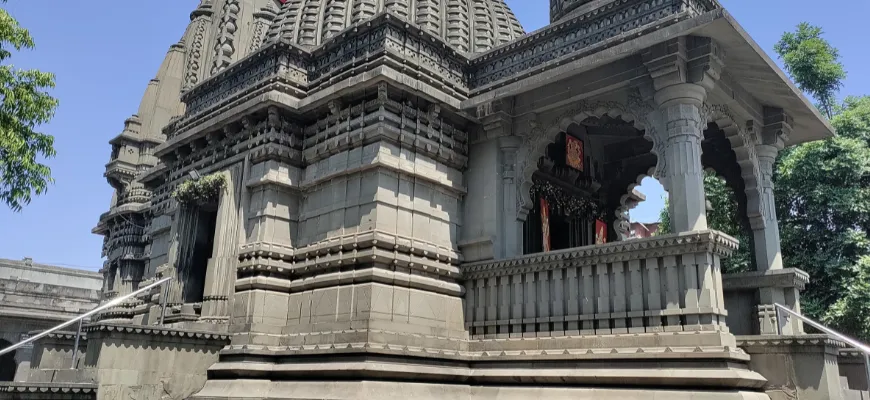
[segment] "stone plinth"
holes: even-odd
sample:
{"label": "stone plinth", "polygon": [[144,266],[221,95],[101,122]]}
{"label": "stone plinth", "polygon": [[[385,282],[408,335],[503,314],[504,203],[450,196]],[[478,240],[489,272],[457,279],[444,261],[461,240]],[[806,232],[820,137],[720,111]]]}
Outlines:
{"label": "stone plinth", "polygon": [[738,336],[738,345],[751,356],[750,367],[755,371],[763,375],[768,381],[764,389],[772,400],[839,400],[844,398],[840,383],[841,375],[838,364],[838,357],[845,344],[825,335],[767,336]]}
{"label": "stone plinth", "polygon": [[207,368],[217,360],[218,351],[230,341],[227,335],[208,332],[143,326],[99,324],[84,328],[89,336],[88,349],[80,380],[96,382],[99,388],[99,399],[141,398],[146,399],[168,398],[181,400],[199,390],[205,382]]}
{"label": "stone plinth", "polygon": [[[778,302],[793,309],[798,305],[799,293],[809,281],[809,275],[804,271],[792,268],[775,270],[757,271],[723,275],[722,280],[725,299],[725,307],[728,311],[727,324],[733,334],[742,335],[777,334],[777,323],[775,310],[765,293],[776,292],[782,295]],[[796,332],[803,332],[802,322],[794,318],[786,318],[783,333]]]}
{"label": "stone plinth", "polygon": [[868,391],[868,385],[866,368],[870,368],[866,363],[863,353],[851,348],[846,349],[840,349],[838,360],[841,387],[844,400],[863,400],[870,399],[870,391]]}
{"label": "stone plinth", "polygon": [[[72,367],[76,332],[55,332],[34,342],[32,358],[30,364],[29,376],[26,380],[30,382],[63,382],[74,383],[78,373]],[[87,347],[87,335],[83,333],[79,339],[79,344],[76,368],[81,367],[84,363],[84,358]]]}

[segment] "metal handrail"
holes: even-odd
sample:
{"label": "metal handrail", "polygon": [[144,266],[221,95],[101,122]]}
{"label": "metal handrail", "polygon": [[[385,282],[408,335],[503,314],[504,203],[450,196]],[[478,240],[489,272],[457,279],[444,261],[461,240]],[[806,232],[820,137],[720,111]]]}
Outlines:
{"label": "metal handrail", "polygon": [[[73,367],[74,369],[77,353],[77,349],[83,320],[95,314],[118,305],[130,298],[148,291],[154,288],[162,285],[172,280],[172,277],[166,277],[140,289],[131,293],[115,299],[100,306],[86,313],[62,323],[25,340],[0,350],[0,356],[9,353],[50,334],[79,321],[79,326],[75,343],[76,343],[73,355]],[[165,293],[161,297],[165,309]],[[161,315],[161,323],[163,316]]]}
{"label": "metal handrail", "polygon": [[782,328],[783,322],[781,310],[790,315],[795,317],[821,331],[834,337],[839,340],[848,344],[864,354],[865,366],[865,371],[867,375],[867,381],[870,385],[870,347],[855,339],[849,337],[825,326],[788,308],[778,303],[774,303],[777,321],[777,333],[782,336]]}

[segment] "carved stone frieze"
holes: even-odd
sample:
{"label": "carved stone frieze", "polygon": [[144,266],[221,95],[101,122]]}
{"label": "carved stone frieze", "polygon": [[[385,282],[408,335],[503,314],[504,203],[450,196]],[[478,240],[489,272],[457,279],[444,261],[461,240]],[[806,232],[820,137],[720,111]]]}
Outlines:
{"label": "carved stone frieze", "polygon": [[554,24],[514,42],[509,46],[498,48],[475,58],[470,80],[472,88],[480,88],[519,75],[526,71],[552,67],[555,61],[575,58],[593,49],[598,50],[604,46],[612,45],[608,40],[627,33],[650,27],[661,29],[663,25],[676,22],[678,16],[685,15],[694,16],[713,9],[717,6],[711,2],[695,0],[688,1],[676,0],[648,0],[640,1],[618,0],[573,16],[557,24]]}
{"label": "carved stone frieze", "polygon": [[232,337],[228,334],[224,334],[206,331],[162,327],[157,327],[130,325],[100,323],[87,326],[82,330],[87,333],[102,332],[115,332],[131,334],[135,334],[159,336],[166,336],[184,338],[227,341]]}

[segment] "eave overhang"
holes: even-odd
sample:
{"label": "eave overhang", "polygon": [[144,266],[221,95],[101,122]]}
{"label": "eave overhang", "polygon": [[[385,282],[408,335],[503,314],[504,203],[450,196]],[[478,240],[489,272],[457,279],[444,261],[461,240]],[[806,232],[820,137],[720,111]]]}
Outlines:
{"label": "eave overhang", "polygon": [[726,54],[725,69],[743,89],[765,107],[781,108],[794,119],[793,130],[786,143],[787,146],[833,137],[836,131],[830,123],[782,70],[762,49],[738,23],[733,16],[724,9],[715,11],[717,17],[709,23],[700,27],[691,34],[714,38],[724,49]]}
{"label": "eave overhang", "polygon": [[[474,90],[470,98],[462,102],[461,109],[472,110],[497,100],[519,95],[604,67],[616,61],[639,55],[642,51],[657,44],[682,36],[692,35],[710,37],[716,40],[726,53],[725,72],[735,85],[728,87],[721,85],[710,96],[710,101],[731,106],[747,120],[755,120],[759,127],[763,125],[763,110],[754,108],[769,107],[782,109],[793,118],[792,133],[786,142],[787,146],[828,138],[834,135],[834,129],[830,124],[786,75],[744,30],[725,9],[719,8],[696,16],[674,15],[651,26],[645,26],[608,39],[586,49],[564,55],[557,59],[537,66],[495,83]],[[751,105],[747,106],[746,95],[751,96]],[[626,87],[632,82],[625,82]]]}

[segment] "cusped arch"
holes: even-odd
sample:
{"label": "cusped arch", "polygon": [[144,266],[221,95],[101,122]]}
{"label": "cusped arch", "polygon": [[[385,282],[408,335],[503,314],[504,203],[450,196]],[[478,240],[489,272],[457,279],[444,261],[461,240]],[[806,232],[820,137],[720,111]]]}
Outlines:
{"label": "cusped arch", "polygon": [[589,118],[595,117],[600,118],[606,116],[613,118],[620,118],[624,121],[633,124],[636,129],[646,131],[645,138],[656,143],[655,139],[654,128],[648,124],[644,116],[621,103],[613,101],[599,101],[595,102],[582,102],[575,107],[554,118],[552,123],[545,127],[540,126],[536,116],[530,123],[530,132],[525,138],[518,152],[517,163],[518,190],[517,199],[518,218],[523,219],[533,204],[530,192],[533,184],[532,177],[538,166],[538,158],[545,153],[547,147],[558,139],[558,135],[566,131],[573,125],[580,125]]}
{"label": "cusped arch", "polygon": [[621,237],[620,240],[626,240],[630,229],[630,222],[627,215],[628,211],[635,207],[638,203],[633,203],[632,196],[634,189],[641,185],[643,180],[649,177],[655,179],[656,167],[651,167],[646,172],[638,174],[634,181],[627,185],[623,195],[619,197],[619,206],[614,209],[614,231],[619,235],[625,235],[626,237]]}
{"label": "cusped arch", "polygon": [[761,173],[755,146],[757,141],[754,134],[746,127],[740,124],[726,105],[708,105],[708,123],[715,123],[723,133],[730,144],[740,170],[746,196],[746,210],[748,219],[754,225],[763,224],[768,211],[761,199]]}

